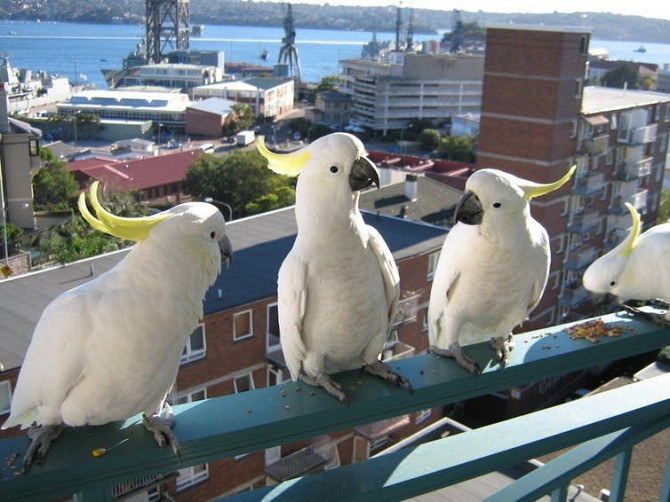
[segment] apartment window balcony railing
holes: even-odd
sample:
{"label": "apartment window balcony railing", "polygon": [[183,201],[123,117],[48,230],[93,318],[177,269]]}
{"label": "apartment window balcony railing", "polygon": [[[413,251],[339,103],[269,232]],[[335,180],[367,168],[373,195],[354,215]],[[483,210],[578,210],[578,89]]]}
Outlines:
{"label": "apartment window balcony railing", "polygon": [[569,251],[567,258],[564,264],[564,268],[575,271],[580,271],[584,269],[597,258],[597,249],[588,244],[583,244]]}
{"label": "apartment window balcony railing", "polygon": [[581,153],[587,155],[591,156],[595,156],[602,155],[606,153],[609,145],[609,135],[603,135],[587,139],[582,142],[582,146]]}
{"label": "apartment window balcony railing", "polygon": [[625,203],[627,202],[633,205],[637,211],[645,215],[647,211],[647,207],[648,189],[641,189],[633,193],[625,195],[620,195],[613,198],[609,209],[610,213],[617,215],[628,213],[628,209],[625,207]]}
{"label": "apartment window balcony railing", "polygon": [[604,174],[602,173],[585,176],[577,178],[573,187],[573,193],[583,197],[587,197],[595,195],[601,192],[605,188],[604,179]]}
{"label": "apartment window balcony railing", "polygon": [[286,363],[280,343],[280,336],[268,333],[266,336],[266,359],[278,367],[283,369],[287,369]]}
{"label": "apartment window balcony railing", "polygon": [[575,216],[572,221],[567,227],[569,232],[583,235],[588,234],[598,228],[601,216],[596,212],[589,212],[587,213],[582,213]]}
{"label": "apartment window balcony railing", "polygon": [[559,298],[559,305],[573,309],[578,307],[590,299],[590,293],[580,285],[576,284],[572,284],[564,289]]}
{"label": "apartment window balcony railing", "polygon": [[640,177],[648,175],[651,173],[653,158],[649,157],[637,161],[625,162],[614,171],[614,178],[621,181],[627,181],[639,179]]}
{"label": "apartment window balcony railing", "polygon": [[622,130],[619,135],[618,140],[621,143],[631,145],[636,145],[650,143],[656,140],[658,125],[654,123],[640,127],[630,129],[629,131]]}
{"label": "apartment window balcony railing", "polygon": [[326,464],[327,459],[316,451],[314,447],[310,445],[284,457],[273,463],[265,467],[265,473],[269,476],[278,481],[285,481],[308,473]]}
{"label": "apartment window balcony railing", "polygon": [[[53,499],[77,494],[79,500],[110,500],[114,485],[306,439],[460,401],[649,352],[670,344],[670,330],[621,312],[599,318],[609,327],[622,330],[619,338],[602,338],[599,343],[569,337],[566,324],[515,335],[516,346],[506,369],[494,364],[489,343],[468,346],[468,353],[484,370],[476,378],[449,360],[428,353],[393,363],[395,370],[412,380],[414,394],[356,370],[337,375],[337,381],[348,391],[350,406],[336,401],[322,390],[292,383],[175,406],[175,432],[181,443],[181,463],[168,448],[160,448],[142,425],[140,416],[104,426],[67,429],[53,444],[45,462],[23,473],[12,462],[14,452],[24,453],[29,442],[25,436],[0,440],[0,500]],[[504,469],[546,454],[570,448],[553,461],[529,473],[492,495],[488,500],[535,500],[550,493],[554,500],[564,499],[570,480],[612,457],[618,460],[612,479],[610,500],[623,500],[633,446],[670,426],[670,374],[649,379],[494,424],[375,457],[368,460],[237,495],[230,500],[256,500],[279,497],[295,500],[324,500],[336,494],[339,499],[397,500],[409,498]],[[670,499],[670,469],[665,471],[659,500]],[[93,449],[108,447],[106,455],[93,457]]]}

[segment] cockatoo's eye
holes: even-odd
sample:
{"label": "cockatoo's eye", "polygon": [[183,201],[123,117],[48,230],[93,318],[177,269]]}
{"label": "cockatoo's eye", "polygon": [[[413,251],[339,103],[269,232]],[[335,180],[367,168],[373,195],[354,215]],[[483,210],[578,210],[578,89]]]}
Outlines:
{"label": "cockatoo's eye", "polygon": [[210,234],[211,239],[213,239],[213,241],[216,237],[216,233],[215,231],[211,231]]}
{"label": "cockatoo's eye", "polygon": [[495,202],[492,204],[494,208],[499,208],[503,205],[499,202]]}
{"label": "cockatoo's eye", "polygon": [[330,167],[330,172],[334,174],[338,172],[339,170],[339,168],[338,167],[333,165],[333,166]]}
{"label": "cockatoo's eye", "polygon": [[616,285],[616,281],[612,281],[608,284],[612,287]]}

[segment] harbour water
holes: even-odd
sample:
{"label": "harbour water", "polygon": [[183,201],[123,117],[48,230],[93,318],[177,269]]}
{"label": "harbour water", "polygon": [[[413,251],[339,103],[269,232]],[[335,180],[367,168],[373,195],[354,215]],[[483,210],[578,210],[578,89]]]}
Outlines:
{"label": "harbour water", "polygon": [[[104,68],[120,68],[124,57],[136,47],[144,35],[144,26],[113,24],[90,24],[0,21],[0,55],[8,55],[13,66],[35,71],[40,70],[68,77],[73,84],[93,84],[100,88],[107,88],[100,70]],[[243,62],[271,67],[277,60],[284,33],[282,27],[261,27],[206,25],[201,37],[191,37],[191,48],[223,51],[227,62]],[[338,74],[338,60],[360,56],[362,47],[372,39],[373,32],[298,29],[296,39],[304,82],[318,82],[324,77]],[[670,63],[670,45],[629,41],[610,41],[591,39],[591,48],[601,48],[608,51],[611,59],[615,59],[654,63],[660,65]],[[440,39],[441,35],[416,34],[413,39],[418,42]],[[376,34],[378,41],[395,40],[395,34],[383,32]],[[265,49],[269,57],[264,61],[260,56]],[[647,52],[635,52],[642,44]]]}

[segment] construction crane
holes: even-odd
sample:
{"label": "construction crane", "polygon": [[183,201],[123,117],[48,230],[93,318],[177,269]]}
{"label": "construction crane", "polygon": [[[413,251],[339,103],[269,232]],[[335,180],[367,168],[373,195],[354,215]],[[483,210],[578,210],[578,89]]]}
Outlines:
{"label": "construction crane", "polygon": [[188,50],[190,43],[190,9],[189,0],[145,0],[146,58],[148,64],[160,63],[168,47],[174,50]]}
{"label": "construction crane", "polygon": [[278,63],[283,63],[288,64],[289,70],[289,75],[295,77],[299,80],[301,79],[301,71],[298,50],[295,44],[296,31],[295,31],[291,4],[287,4],[287,12],[283,23],[285,35],[282,39],[283,44],[280,50],[278,58]]}

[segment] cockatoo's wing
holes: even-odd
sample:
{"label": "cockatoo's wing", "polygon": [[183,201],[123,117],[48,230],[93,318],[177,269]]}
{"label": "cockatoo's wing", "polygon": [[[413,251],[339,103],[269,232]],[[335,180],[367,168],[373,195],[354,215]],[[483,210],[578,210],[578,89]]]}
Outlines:
{"label": "cockatoo's wing", "polygon": [[393,324],[398,311],[398,306],[400,290],[400,279],[398,270],[395,261],[389,248],[381,235],[375,228],[368,225],[367,228],[369,236],[369,242],[370,248],[379,262],[380,269],[384,283],[388,305],[389,323],[389,331]]}
{"label": "cockatoo's wing", "polygon": [[87,344],[87,335],[93,327],[86,325],[89,318],[89,302],[96,301],[90,292],[83,296],[79,290],[74,290],[56,299],[44,310],[38,323],[21,369],[21,373],[13,397],[11,415],[3,425],[3,429],[19,425],[23,428],[28,428],[34,421],[38,424],[61,424],[60,407],[71,389],[82,378]]}
{"label": "cockatoo's wing", "polygon": [[278,305],[281,345],[285,361],[293,380],[296,381],[302,368],[302,362],[307,354],[302,332],[308,294],[306,279],[307,267],[295,253],[289,253],[280,268],[278,279]]}
{"label": "cockatoo's wing", "polygon": [[460,266],[462,258],[467,260],[467,256],[462,256],[467,247],[463,242],[472,228],[459,224],[451,229],[443,244],[435,271],[429,302],[429,344],[438,346],[440,334],[444,331],[441,325],[441,319],[455,293],[460,275]]}
{"label": "cockatoo's wing", "polygon": [[545,256],[537,261],[539,262],[534,265],[532,273],[534,274],[530,300],[527,311],[529,315],[541,300],[546,285],[550,262],[550,246],[548,234],[544,228],[537,222],[537,228],[538,244],[537,249],[544,250]]}

